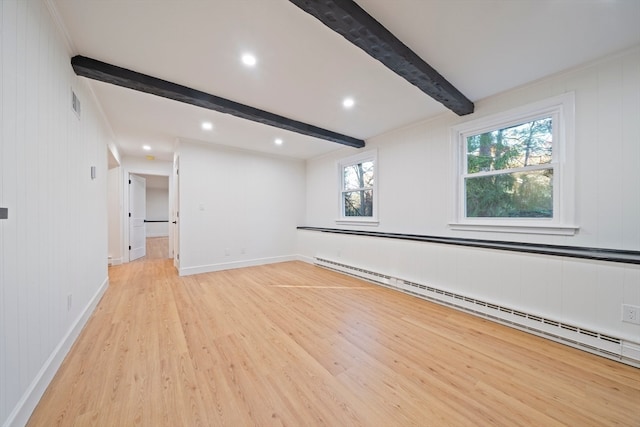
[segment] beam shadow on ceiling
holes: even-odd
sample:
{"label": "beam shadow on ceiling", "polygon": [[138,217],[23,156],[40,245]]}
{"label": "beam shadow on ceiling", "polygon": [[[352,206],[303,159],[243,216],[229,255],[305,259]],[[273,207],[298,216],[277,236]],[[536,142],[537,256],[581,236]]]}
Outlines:
{"label": "beam shadow on ceiling", "polygon": [[434,99],[442,104],[460,116],[472,113],[475,105],[434,69],[403,43],[381,24],[352,0],[289,0],[294,4],[319,20],[332,30],[338,33],[355,45]]}
{"label": "beam shadow on ceiling", "polygon": [[178,101],[223,113],[230,114],[248,120],[329,141],[353,147],[360,148],[365,147],[365,141],[311,125],[203,92],[171,82],[116,66],[93,59],[78,55],[71,58],[71,65],[77,75]]}

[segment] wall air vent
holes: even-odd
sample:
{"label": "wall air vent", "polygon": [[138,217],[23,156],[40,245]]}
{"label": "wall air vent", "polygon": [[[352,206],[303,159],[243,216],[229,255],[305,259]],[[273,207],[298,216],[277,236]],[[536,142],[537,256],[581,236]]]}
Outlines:
{"label": "wall air vent", "polygon": [[72,104],[72,109],[78,118],[79,119],[81,115],[81,104],[79,99],[73,89],[71,91],[72,98],[71,96]]}
{"label": "wall air vent", "polygon": [[457,309],[540,336],[640,368],[640,343],[625,340],[573,325],[496,304],[405,280],[401,278],[395,277],[322,258],[315,257],[315,265],[363,279],[390,288],[404,292],[430,301]]}

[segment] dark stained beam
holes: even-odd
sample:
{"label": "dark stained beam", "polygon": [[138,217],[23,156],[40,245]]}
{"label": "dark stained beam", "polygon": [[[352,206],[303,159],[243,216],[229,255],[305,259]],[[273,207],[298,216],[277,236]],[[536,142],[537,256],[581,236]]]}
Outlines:
{"label": "dark stained beam", "polygon": [[271,126],[353,147],[360,148],[365,147],[365,141],[351,137],[252,107],[164,80],[82,56],[76,56],[71,59],[71,65],[77,75],[159,96],[242,118]]}
{"label": "dark stained beam", "polygon": [[474,109],[474,104],[441,75],[381,24],[352,0],[289,0],[295,5],[315,17],[332,30],[338,33],[424,92],[460,116],[472,113]]}

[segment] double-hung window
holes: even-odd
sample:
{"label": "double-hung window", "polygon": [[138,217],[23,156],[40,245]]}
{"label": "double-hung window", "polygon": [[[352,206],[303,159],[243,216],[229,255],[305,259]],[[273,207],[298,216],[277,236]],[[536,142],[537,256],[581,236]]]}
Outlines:
{"label": "double-hung window", "polygon": [[551,234],[573,234],[576,228],[573,223],[573,94],[570,93],[497,115],[476,120],[454,127],[452,135],[456,162],[456,201],[453,228]]}
{"label": "double-hung window", "polygon": [[340,175],[340,216],[337,222],[348,223],[366,223],[373,224],[377,223],[377,196],[376,192],[377,170],[377,156],[376,151],[368,151],[342,160],[338,162],[338,171]]}

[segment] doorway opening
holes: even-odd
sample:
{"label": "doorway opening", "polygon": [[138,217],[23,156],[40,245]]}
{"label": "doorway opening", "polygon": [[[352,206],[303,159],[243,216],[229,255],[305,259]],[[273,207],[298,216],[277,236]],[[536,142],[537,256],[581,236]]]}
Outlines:
{"label": "doorway opening", "polygon": [[129,173],[129,209],[128,218],[129,224],[128,231],[129,261],[148,257],[169,259],[173,257],[170,243],[171,239],[170,215],[169,176],[134,173]]}

